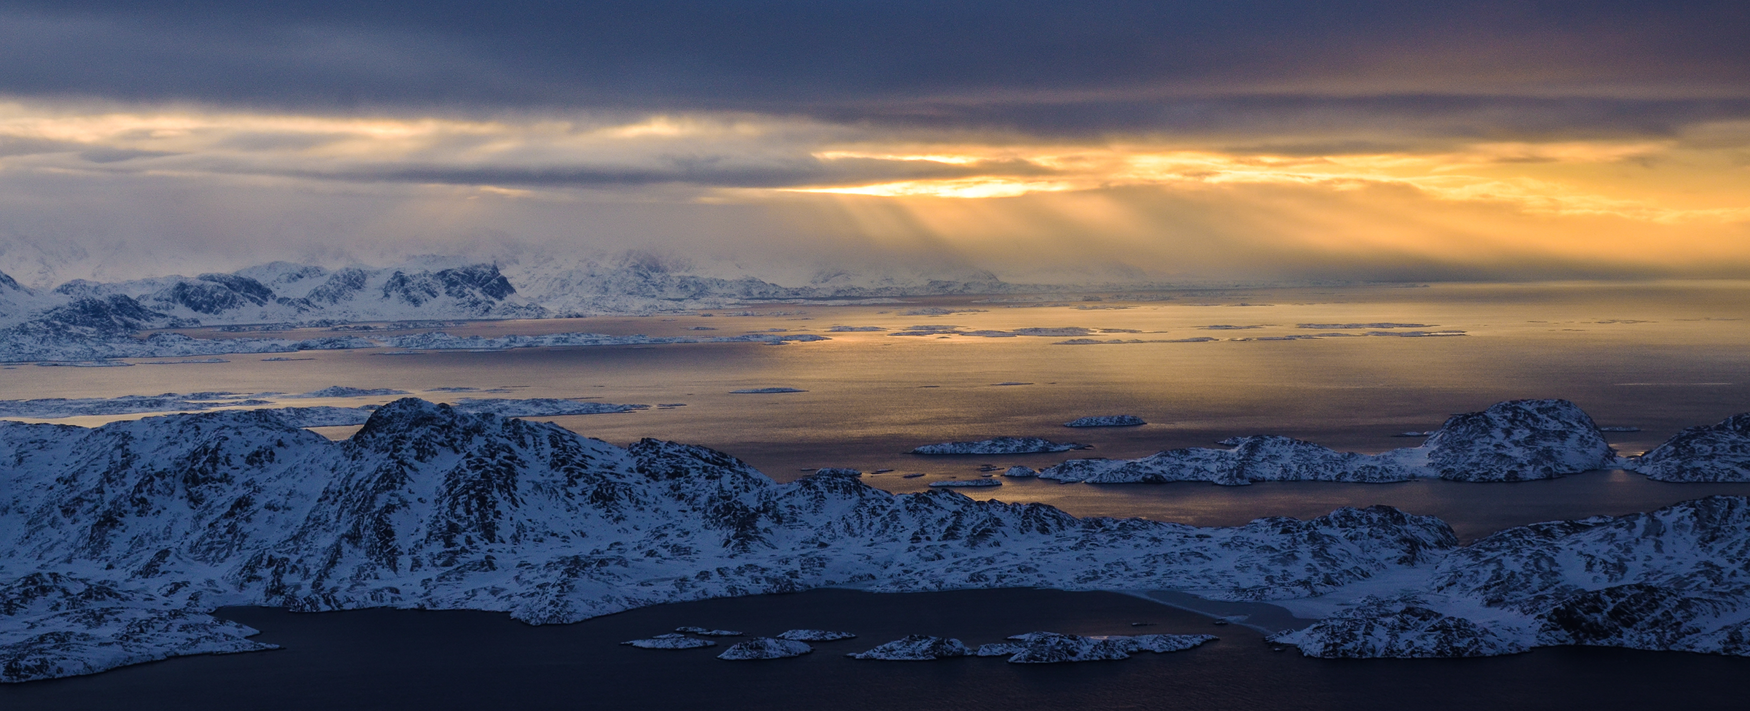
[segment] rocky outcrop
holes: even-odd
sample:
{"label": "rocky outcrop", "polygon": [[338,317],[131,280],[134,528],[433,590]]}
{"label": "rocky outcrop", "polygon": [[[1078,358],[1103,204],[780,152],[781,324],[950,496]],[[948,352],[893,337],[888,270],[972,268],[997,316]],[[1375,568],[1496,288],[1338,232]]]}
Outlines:
{"label": "rocky outcrop", "polygon": [[0,584],[0,682],[17,682],[89,674],[120,666],[194,654],[217,654],[266,650],[276,647],[246,639],[258,633],[250,628],[172,605],[154,595],[66,574],[37,572]]}
{"label": "rocky outcrop", "polygon": [[1135,415],[1114,415],[1112,416],[1092,416],[1084,417],[1064,423],[1065,427],[1079,428],[1100,427],[1127,427],[1144,425],[1148,423]]}
{"label": "rocky outcrop", "polygon": [[1463,481],[1518,481],[1549,478],[1615,465],[1617,456],[1586,412],[1567,400],[1516,400],[1496,404],[1482,412],[1454,415],[1419,448],[1425,452],[1426,468],[1444,479]]}
{"label": "rocky outcrop", "polygon": [[655,636],[651,638],[633,640],[621,643],[622,645],[645,649],[676,650],[704,648],[716,646],[716,642],[697,638],[677,633],[669,633]]}
{"label": "rocky outcrop", "polygon": [[929,455],[994,455],[1063,452],[1082,448],[1083,444],[1059,443],[1036,437],[998,437],[992,439],[967,442],[953,442],[920,446],[912,450],[912,454]]}
{"label": "rocky outcrop", "polygon": [[771,638],[762,637],[736,643],[718,656],[718,659],[740,661],[779,659],[799,656],[813,652],[812,646],[802,642]]}
{"label": "rocky outcrop", "polygon": [[1750,413],[1741,413],[1714,425],[1688,428],[1643,455],[1627,460],[1626,467],[1655,480],[1678,482],[1750,482]]}
{"label": "rocky outcrop", "polygon": [[926,661],[959,657],[972,656],[974,652],[958,639],[937,637],[924,635],[910,635],[901,639],[886,643],[864,652],[847,654],[851,658],[863,660],[900,661]]}
{"label": "rocky outcrop", "polygon": [[780,639],[803,642],[828,642],[855,638],[857,635],[847,632],[811,629],[792,629],[775,636]]}
{"label": "rocky outcrop", "polygon": [[1443,658],[1493,656],[1525,652],[1529,647],[1517,640],[1506,638],[1471,620],[1442,613],[1428,607],[1414,597],[1368,598],[1302,630],[1275,636],[1271,640],[1296,645],[1305,656],[1329,658]]}

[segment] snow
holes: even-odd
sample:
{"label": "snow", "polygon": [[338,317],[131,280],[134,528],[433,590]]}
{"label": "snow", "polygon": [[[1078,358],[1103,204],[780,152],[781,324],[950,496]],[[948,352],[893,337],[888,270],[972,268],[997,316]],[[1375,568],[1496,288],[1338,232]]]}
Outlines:
{"label": "snow", "polygon": [[953,442],[920,446],[912,450],[912,454],[931,455],[978,455],[1044,453],[1069,451],[1081,448],[1082,445],[1071,443],[1059,443],[1036,437],[998,437],[992,439],[967,442]]}
{"label": "snow", "polygon": [[810,653],[814,650],[810,645],[797,641],[761,637],[737,643],[718,656],[719,659],[736,661],[743,660],[763,660],[795,657]]}
{"label": "snow", "polygon": [[[188,652],[257,650],[244,628],[217,622],[205,614],[224,605],[265,605],[312,611],[381,607],[504,611],[530,624],[565,623],[654,604],[838,586],[885,592],[1015,587],[1190,591],[1208,599],[1318,606],[1325,626],[1294,640],[1312,653],[1351,648],[1359,655],[1443,655],[1559,644],[1586,644],[1750,655],[1750,569],[1719,562],[1750,560],[1750,498],[1713,496],[1654,512],[1512,528],[1463,547],[1444,522],[1382,506],[1340,510],[1312,519],[1265,518],[1240,527],[1205,528],[1135,519],[1075,518],[1049,506],[975,500],[947,489],[895,495],[831,470],[782,485],[729,456],[702,447],[646,439],[621,448],[544,423],[467,412],[409,398],[382,405],[352,438],[335,442],[295,426],[274,410],[220,410],[113,423],[94,428],[0,422],[0,677],[10,681],[82,673]],[[919,636],[884,645],[861,658],[922,658],[971,653],[959,642]],[[1495,444],[1525,445],[1522,437],[1469,426],[1442,431],[1456,451],[1495,452]],[[1494,420],[1535,424],[1562,409],[1549,404]],[[1532,443],[1564,447],[1572,434],[1556,430]]]}
{"label": "snow", "polygon": [[1132,415],[1111,415],[1107,416],[1092,416],[1082,417],[1063,424],[1067,427],[1080,428],[1093,427],[1124,427],[1144,425],[1148,423],[1139,417]]}
{"label": "snow", "polygon": [[803,642],[828,642],[856,638],[855,634],[846,632],[811,629],[792,629],[775,636],[780,639]]}
{"label": "snow", "polygon": [[33,572],[0,584],[0,655],[0,682],[18,682],[90,674],[112,668],[191,654],[217,654],[269,650],[277,646],[248,640],[257,630],[171,605],[151,595],[54,572]]}
{"label": "snow", "polygon": [[727,637],[742,636],[744,633],[740,631],[726,630],[692,626],[676,628],[676,632],[703,636]]}
{"label": "snow", "polygon": [[1218,638],[1210,635],[1178,635],[1102,636],[1090,637],[1049,632],[1034,632],[1010,637],[1011,642],[980,645],[976,653],[979,657],[1007,656],[1009,663],[1026,664],[1127,660],[1132,653],[1144,652],[1165,653],[1187,650]]}
{"label": "snow", "polygon": [[1652,450],[1625,462],[1625,466],[1654,480],[1681,482],[1750,482],[1750,413],[1740,413],[1714,425],[1687,428]]}
{"label": "snow", "polygon": [[547,398],[513,399],[485,398],[460,398],[453,405],[459,412],[495,414],[510,417],[543,417],[592,414],[619,413],[648,409],[650,405],[636,404],[618,404]]}
{"label": "snow", "polygon": [[944,480],[931,482],[928,486],[935,488],[971,488],[992,487],[1001,486],[1002,482],[996,479],[982,479],[960,480]]}
{"label": "snow", "polygon": [[11,418],[52,419],[81,416],[107,416],[162,412],[197,411],[229,407],[270,405],[269,401],[227,392],[182,394],[170,393],[148,396],[123,396],[111,398],[51,398],[27,400],[0,400],[0,417]]}
{"label": "snow", "polygon": [[1005,477],[1020,478],[1035,477],[1039,474],[1030,467],[1020,465],[1016,465],[1010,467],[1001,474]]}
{"label": "snow", "polygon": [[350,426],[362,425],[368,420],[374,409],[362,407],[354,408],[321,406],[317,407],[302,407],[280,408],[273,411],[285,422],[289,425],[302,428],[319,427]]}
{"label": "snow", "polygon": [[928,661],[958,657],[972,656],[974,652],[958,639],[937,637],[922,635],[910,635],[904,638],[883,644],[864,652],[846,654],[850,658],[862,660],[898,661]]}
{"label": "snow", "polygon": [[332,386],[314,391],[298,394],[281,396],[288,398],[338,398],[394,396],[407,395],[406,391],[384,388],[367,389],[341,386]]}
{"label": "snow", "polygon": [[[303,399],[381,397],[407,394],[403,391],[390,389],[368,389],[334,386],[303,394],[207,392],[182,394],[168,393],[152,396],[121,396],[112,398],[48,399],[0,401],[0,418],[54,419],[83,416],[109,416],[148,413],[205,411],[222,408],[255,407],[275,404],[269,398]],[[453,405],[459,412],[490,413],[512,417],[543,417],[630,412],[649,409],[649,405],[590,402],[566,399],[533,398],[529,399],[461,398]],[[373,408],[367,407],[288,407],[274,410],[288,423],[302,428],[364,424]]]}
{"label": "snow", "polygon": [[621,643],[622,645],[645,649],[679,650],[684,649],[693,649],[717,646],[715,641],[699,639],[676,633],[657,635],[651,638],[634,640]]}

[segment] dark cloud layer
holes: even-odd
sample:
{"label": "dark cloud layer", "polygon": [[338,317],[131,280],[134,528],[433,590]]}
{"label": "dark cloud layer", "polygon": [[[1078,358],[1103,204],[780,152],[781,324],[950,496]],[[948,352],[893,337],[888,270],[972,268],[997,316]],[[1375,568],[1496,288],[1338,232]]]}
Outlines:
{"label": "dark cloud layer", "polygon": [[40,2],[8,2],[0,15],[0,92],[26,96],[78,96],[137,101],[191,101],[304,110],[397,109],[467,113],[502,110],[729,110],[935,126],[1004,127],[1054,133],[1208,129],[1242,121],[1339,123],[1357,115],[1412,122],[1440,113],[1461,132],[1566,130],[1661,132],[1676,123],[1748,114],[1750,5],[1743,2],[1015,2],[495,2]]}
{"label": "dark cloud layer", "polygon": [[[919,160],[842,159],[825,161],[809,157],[759,163],[705,156],[659,160],[655,166],[626,167],[572,166],[547,168],[503,166],[469,168],[427,164],[403,164],[322,171],[277,171],[282,175],[344,181],[535,187],[636,188],[653,185],[670,184],[710,187],[760,188],[792,188],[890,181],[1002,176],[1044,176],[1051,171],[1024,161],[984,161],[961,165]],[[264,172],[253,166],[236,172]]]}

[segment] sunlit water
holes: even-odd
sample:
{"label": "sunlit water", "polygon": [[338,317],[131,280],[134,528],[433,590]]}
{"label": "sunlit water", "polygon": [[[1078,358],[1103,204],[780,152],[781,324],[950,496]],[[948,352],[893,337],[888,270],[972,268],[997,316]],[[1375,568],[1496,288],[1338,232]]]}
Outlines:
{"label": "sunlit water", "polygon": [[[1643,429],[1609,436],[1624,454],[1646,450],[1685,426],[1713,423],[1750,406],[1750,282],[1631,284],[1438,285],[1421,288],[1367,287],[1191,291],[1120,300],[1013,303],[976,298],[908,299],[902,304],[835,306],[776,304],[701,315],[483,322],[445,329],[451,333],[488,336],[566,332],[705,337],[772,331],[828,335],[832,341],[783,345],[693,344],[383,355],[380,351],[308,352],[278,363],[238,354],[227,363],[99,368],[18,367],[0,371],[0,398],[88,397],[216,390],[302,392],[332,385],[399,388],[437,401],[460,396],[426,391],[444,387],[503,388],[491,397],[586,397],[614,403],[686,404],[622,414],[551,418],[574,431],[623,445],[644,436],[707,445],[743,458],[781,481],[825,465],[895,471],[866,477],[871,484],[895,491],[921,490],[931,480],[977,476],[979,466],[1045,466],[1072,456],[1131,457],[1248,434],[1284,434],[1348,450],[1374,452],[1420,442],[1392,434],[1435,429],[1447,416],[1512,398],[1559,397],[1576,401],[1602,424]],[[1558,481],[1497,486],[1425,482],[1391,485],[1324,484],[1097,486],[1014,480],[971,496],[1052,503],[1076,514],[1135,516],[1200,524],[1235,524],[1260,515],[1312,516],[1342,505],[1384,503],[1448,519],[1467,538],[1523,522],[1643,510],[1711,493],[1750,493],[1750,485],[1662,485],[1621,471]],[[1092,452],[1010,457],[922,457],[905,453],[923,443],[1029,434],[1094,445]],[[894,336],[891,331],[915,325],[981,330],[1082,327],[1096,340],[1221,338],[1215,342],[1060,345],[1067,337]],[[1237,340],[1337,332],[1463,330],[1462,337],[1361,337],[1287,341]],[[1086,415],[1138,414],[1151,424],[1131,428],[1067,429],[1061,423]],[[1400,329],[1299,328],[1298,324],[1369,324],[1424,324]],[[377,400],[288,400],[295,405],[359,405]],[[731,394],[734,389],[797,387],[795,394]],[[886,328],[884,332],[831,332],[833,326]],[[968,310],[945,315],[906,314],[922,309]],[[96,425],[107,418],[72,418],[65,422]]]}

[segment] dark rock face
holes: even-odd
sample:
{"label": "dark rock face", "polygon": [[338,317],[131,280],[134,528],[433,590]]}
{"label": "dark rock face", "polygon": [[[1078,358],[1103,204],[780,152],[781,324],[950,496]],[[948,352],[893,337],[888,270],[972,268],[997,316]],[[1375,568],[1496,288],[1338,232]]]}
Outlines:
{"label": "dark rock face", "polygon": [[81,297],[67,304],[45,311],[34,318],[0,332],[0,338],[15,339],[66,339],[126,337],[141,330],[189,325],[147,308],[128,296],[117,294],[104,297]]}
{"label": "dark rock face", "polygon": [[1654,449],[1628,462],[1630,468],[1655,480],[1681,482],[1733,482],[1750,481],[1750,413],[1740,413],[1714,425],[1688,428]]}
{"label": "dark rock face", "polygon": [[1422,447],[1428,451],[1428,462],[1441,478],[1465,481],[1517,481],[1543,479],[1610,466],[1615,462],[1615,454],[1591,418],[1573,403],[1563,400],[1514,400],[1495,404],[1485,411],[1452,416]]}
{"label": "dark rock face", "polygon": [[368,272],[358,268],[345,268],[335,272],[321,285],[311,290],[303,298],[314,304],[333,305],[353,298],[364,290],[369,278]]}
{"label": "dark rock face", "polygon": [[387,299],[397,299],[413,306],[418,306],[441,296],[449,296],[469,308],[487,307],[514,294],[515,290],[495,265],[474,265],[467,267],[410,274],[398,271],[391,275],[382,288],[382,296]]}

